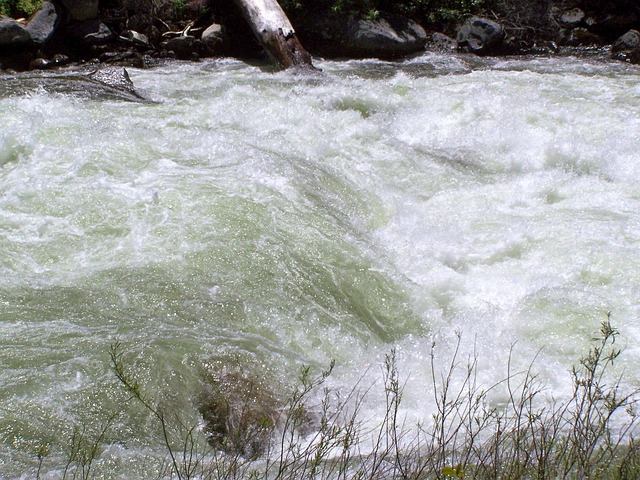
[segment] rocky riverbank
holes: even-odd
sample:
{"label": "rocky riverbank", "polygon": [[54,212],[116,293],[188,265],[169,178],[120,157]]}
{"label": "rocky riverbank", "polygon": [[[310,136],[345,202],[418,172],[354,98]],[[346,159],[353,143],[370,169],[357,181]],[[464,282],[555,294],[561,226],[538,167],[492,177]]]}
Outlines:
{"label": "rocky riverbank", "polygon": [[[264,54],[232,1],[225,4],[208,0],[171,1],[165,4],[150,0],[54,0],[44,2],[39,10],[28,19],[0,16],[0,66],[6,70],[48,69],[71,63],[88,62],[146,67],[164,58],[195,60],[203,57],[226,56],[257,58]],[[566,47],[599,48],[618,59],[640,64],[640,7],[631,1],[604,2],[584,1],[550,2],[540,11],[540,3],[532,2],[525,8],[526,1],[497,14],[468,17],[459,25],[444,31],[434,30],[435,26],[391,13],[380,12],[365,16],[333,14],[326,11],[293,9],[288,13],[304,45],[312,54],[327,57],[353,58],[370,57],[388,59],[400,58],[429,49],[466,51],[481,55],[497,55],[527,53],[554,53]]]}

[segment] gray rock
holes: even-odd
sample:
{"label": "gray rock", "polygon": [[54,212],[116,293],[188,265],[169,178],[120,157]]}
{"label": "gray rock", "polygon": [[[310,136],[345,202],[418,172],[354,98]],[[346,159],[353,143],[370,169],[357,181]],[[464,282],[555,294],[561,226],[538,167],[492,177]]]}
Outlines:
{"label": "gray rock", "polygon": [[52,61],[56,66],[60,66],[69,64],[70,63],[70,59],[67,55],[61,54],[57,54],[52,58]]}
{"label": "gray rock", "polygon": [[97,100],[114,100],[139,102],[148,100],[137,93],[126,71],[121,68],[108,67],[99,70],[89,75],[83,73],[57,74],[50,72],[31,72],[19,75],[5,76],[0,83],[0,96],[7,96],[22,95],[35,89],[43,89],[50,93],[59,93]]}
{"label": "gray rock", "polygon": [[560,16],[558,20],[561,25],[566,28],[574,28],[579,26],[584,20],[586,15],[584,11],[579,8],[573,8],[573,9],[563,12]]}
{"label": "gray rock", "polygon": [[98,12],[99,0],[60,0],[61,4],[68,13],[71,19],[81,21],[96,19],[98,16]]}
{"label": "gray rock", "polygon": [[586,18],[585,23],[589,30],[599,35],[610,37],[613,35],[612,39],[637,26],[640,21],[639,13],[630,11],[623,13],[617,13],[613,12],[608,14],[592,15]]}
{"label": "gray rock", "polygon": [[146,48],[150,48],[150,43],[147,36],[136,31],[132,30],[127,31],[123,32],[123,36],[121,38],[125,40],[133,45],[137,47]]}
{"label": "gray rock", "polygon": [[615,41],[612,47],[612,52],[630,51],[633,50],[640,49],[640,32],[637,30],[630,30]]}
{"label": "gray rock", "polygon": [[602,38],[585,28],[581,27],[564,32],[560,41],[561,45],[574,47],[581,46],[603,45],[604,43]]}
{"label": "gray rock", "polygon": [[145,14],[134,14],[127,19],[126,26],[127,30],[132,30],[138,32],[148,32],[152,25],[153,16]]}
{"label": "gray rock", "polygon": [[349,22],[344,40],[348,50],[353,55],[363,57],[391,58],[400,57],[423,50],[427,40],[426,32],[421,26],[412,20],[399,16],[381,13],[380,18],[374,20],[360,19]]}
{"label": "gray rock", "polygon": [[[203,428],[209,444],[216,449],[253,458],[264,453],[268,448],[271,433],[280,416],[277,406],[283,404],[281,391],[272,379],[265,377],[264,372],[253,372],[244,367],[237,358],[219,356],[208,359],[204,393],[199,400],[199,409],[204,423]],[[306,408],[301,408],[297,419],[302,429],[309,427],[310,416]]]}
{"label": "gray rock", "polygon": [[56,54],[52,59],[38,58],[34,59],[31,63],[31,68],[39,70],[44,70],[53,68],[61,66],[68,64],[70,60],[68,56],[61,54]]}
{"label": "gray rock", "polygon": [[613,58],[635,64],[640,64],[640,31],[636,30],[630,30],[616,40],[612,47],[612,52]]}
{"label": "gray rock", "polygon": [[457,40],[458,48],[480,55],[487,55],[499,53],[500,49],[504,47],[505,32],[501,25],[494,21],[479,17],[472,17],[467,19],[459,30],[457,36]]}
{"label": "gray rock", "polygon": [[0,48],[4,48],[18,46],[22,46],[31,43],[31,37],[28,31],[19,23],[14,19],[0,15]]}
{"label": "gray rock", "polygon": [[126,69],[114,67],[105,67],[97,70],[88,76],[89,78],[95,81],[109,86],[131,91],[134,91],[134,85],[130,78]]}
{"label": "gray rock", "polygon": [[396,58],[423,51],[427,40],[427,36],[423,28],[411,19],[382,12],[377,19],[371,19],[313,13],[308,14],[301,18],[296,18],[296,24],[301,41],[310,50],[327,57],[349,57]]}
{"label": "gray rock", "polygon": [[167,41],[162,47],[167,51],[173,51],[177,59],[193,59],[198,57],[201,50],[202,43],[191,36],[180,36]]}
{"label": "gray rock", "polygon": [[67,27],[67,33],[73,38],[86,45],[96,45],[105,43],[113,39],[114,35],[108,27],[98,19],[94,19],[83,21],[70,23]]}
{"label": "gray rock", "polygon": [[30,65],[32,69],[39,70],[44,70],[52,68],[51,62],[48,60],[44,58],[38,57],[32,61]]}
{"label": "gray rock", "polygon": [[27,26],[26,29],[29,33],[33,41],[37,45],[44,45],[51,39],[55,32],[59,22],[59,16],[54,4],[50,2],[44,2],[40,10],[32,17]]}
{"label": "gray rock", "polygon": [[428,39],[426,44],[427,48],[439,51],[454,51],[457,47],[457,42],[452,38],[442,33],[435,32],[430,35]]}
{"label": "gray rock", "polygon": [[225,37],[223,27],[218,24],[212,24],[202,33],[201,40],[205,48],[209,54],[217,54],[221,52],[221,48],[224,42]]}

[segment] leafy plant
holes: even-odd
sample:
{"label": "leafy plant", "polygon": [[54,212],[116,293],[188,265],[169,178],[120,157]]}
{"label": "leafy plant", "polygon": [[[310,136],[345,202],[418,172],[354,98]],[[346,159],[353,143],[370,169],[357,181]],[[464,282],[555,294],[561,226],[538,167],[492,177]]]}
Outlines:
{"label": "leafy plant", "polygon": [[8,15],[16,17],[28,17],[30,16],[41,8],[43,0],[0,0],[0,14],[4,15]]}
{"label": "leafy plant", "polygon": [[171,0],[171,4],[175,13],[175,15],[179,18],[184,17],[187,11],[187,5],[186,0]]}
{"label": "leafy plant", "polygon": [[21,13],[25,16],[30,16],[41,8],[42,4],[42,0],[18,0],[16,3],[15,10]]}
{"label": "leafy plant", "polygon": [[9,0],[0,0],[0,15],[10,15]]}
{"label": "leafy plant", "polygon": [[319,10],[341,15],[353,15],[368,18],[377,18],[381,12],[390,12],[410,17],[424,24],[436,29],[451,30],[467,16],[487,12],[496,8],[497,4],[507,0],[313,0],[309,1],[295,0],[282,0],[281,5],[287,10],[293,13],[308,10]]}

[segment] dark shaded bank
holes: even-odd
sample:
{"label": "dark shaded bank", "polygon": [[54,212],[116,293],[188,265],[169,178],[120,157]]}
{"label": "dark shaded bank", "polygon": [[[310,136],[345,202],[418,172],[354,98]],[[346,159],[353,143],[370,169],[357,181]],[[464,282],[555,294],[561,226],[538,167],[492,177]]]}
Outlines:
{"label": "dark shaded bank", "polygon": [[[304,46],[311,54],[331,58],[366,58],[395,59],[419,53],[427,49],[468,51],[479,55],[498,55],[528,53],[550,54],[568,48],[598,48],[620,60],[640,64],[640,4],[631,0],[602,2],[593,0],[570,1],[484,0],[445,2],[430,0],[419,2],[401,2],[389,0],[346,1],[318,0],[304,4],[289,0],[282,0],[282,4]],[[196,60],[205,57],[229,56],[247,59],[265,57],[264,51],[233,1],[190,0],[56,0],[41,2],[34,0],[29,4],[36,11],[26,19],[0,15],[0,68],[6,70],[48,69],[68,64],[89,62],[146,68],[165,58]],[[22,12],[9,0],[0,0],[0,11],[18,17]],[[448,11],[445,4],[454,5]]]}

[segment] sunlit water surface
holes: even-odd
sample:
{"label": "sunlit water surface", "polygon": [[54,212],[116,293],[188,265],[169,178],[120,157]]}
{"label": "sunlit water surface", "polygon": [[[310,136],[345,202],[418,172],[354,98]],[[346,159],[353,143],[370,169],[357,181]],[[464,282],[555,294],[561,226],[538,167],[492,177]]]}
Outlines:
{"label": "sunlit water surface", "polygon": [[[92,472],[105,478],[152,478],[164,451],[156,422],[126,398],[109,367],[109,345],[120,340],[130,365],[152,396],[195,422],[206,365],[228,361],[282,389],[293,382],[301,364],[319,370],[335,358],[330,387],[347,391],[361,378],[365,387],[380,378],[383,356],[395,347],[401,376],[406,383],[403,412],[409,424],[430,418],[433,408],[429,356],[434,342],[436,361],[445,366],[460,333],[463,359],[477,351],[480,383],[489,386],[505,377],[510,350],[514,369],[533,363],[551,397],[560,398],[572,388],[568,373],[610,312],[625,350],[619,365],[629,387],[640,382],[640,159],[640,68],[575,58],[478,59],[430,54],[403,62],[318,62],[322,75],[278,73],[230,60],[129,71],[138,89],[156,103],[93,100],[38,90],[0,100],[0,478],[35,478],[38,448],[48,445],[41,478],[60,478],[74,425],[96,431],[115,414]],[[375,422],[385,401],[378,384],[367,397],[362,418]]]}

